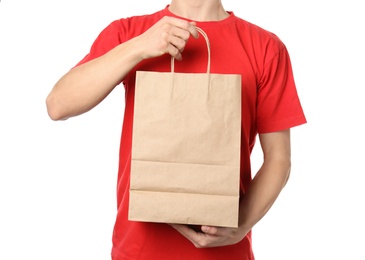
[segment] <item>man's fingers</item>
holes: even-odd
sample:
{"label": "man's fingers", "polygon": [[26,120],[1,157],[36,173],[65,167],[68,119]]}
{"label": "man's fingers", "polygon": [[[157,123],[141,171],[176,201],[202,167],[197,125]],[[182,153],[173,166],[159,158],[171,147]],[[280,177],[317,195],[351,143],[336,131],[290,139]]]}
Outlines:
{"label": "man's fingers", "polygon": [[170,45],[168,46],[166,52],[168,53],[177,60],[182,60],[182,56],[181,53],[177,47],[172,44],[168,44]]}
{"label": "man's fingers", "polygon": [[167,18],[168,23],[172,25],[173,26],[180,28],[189,32],[194,38],[198,38],[198,32],[196,29],[196,23],[194,22],[189,22],[185,20],[172,17],[165,17],[166,20]]}
{"label": "man's fingers", "polygon": [[[168,41],[168,42],[174,46],[178,49],[180,53],[183,52],[184,49],[186,44],[187,39],[182,38],[178,36],[172,35],[170,35]],[[187,31],[184,32],[188,33]]]}
{"label": "man's fingers", "polygon": [[181,54],[184,50],[187,42],[191,36],[198,39],[198,32],[196,28],[196,23],[172,17],[164,17],[159,23],[162,30],[161,36],[163,41],[160,46],[162,47],[163,52],[168,53],[177,60],[181,60],[182,56]]}
{"label": "man's fingers", "polygon": [[189,25],[188,30],[192,36],[196,39],[199,37],[199,34],[196,28],[196,23],[194,22],[190,22]]}
{"label": "man's fingers", "polygon": [[201,229],[205,234],[213,235],[217,235],[218,231],[218,228],[217,227],[209,226],[202,226]]}

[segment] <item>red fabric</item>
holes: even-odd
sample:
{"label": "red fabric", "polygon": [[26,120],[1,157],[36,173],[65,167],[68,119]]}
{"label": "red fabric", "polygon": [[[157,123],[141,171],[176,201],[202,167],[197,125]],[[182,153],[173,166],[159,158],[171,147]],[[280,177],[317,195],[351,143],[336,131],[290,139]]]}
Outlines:
{"label": "red fabric", "polygon": [[[288,53],[285,46],[276,35],[237,17],[230,11],[230,17],[222,21],[212,22],[198,22],[197,25],[207,33],[211,44],[211,73],[242,74],[242,127],[241,160],[241,196],[251,181],[250,155],[254,145],[257,134],[277,131],[307,123],[297,94]],[[164,56],[143,61],[122,81],[125,86],[125,111],[120,148],[120,155],[117,194],[118,212],[114,228],[112,256],[113,260],[147,260],[210,259],[250,260],[254,259],[250,232],[240,243],[230,246],[206,249],[197,249],[186,239],[169,226],[165,224],[131,222],[127,220],[131,155],[135,75],[135,70],[156,71],[170,71],[170,56]],[[117,45],[142,33],[164,16],[175,16],[166,8],[160,11],[150,15],[132,17],[114,21],[103,30],[92,45],[90,52],[78,65],[102,55]],[[206,72],[207,64],[207,49],[203,36],[198,39],[190,38],[183,53],[183,60],[175,63],[175,72]]]}

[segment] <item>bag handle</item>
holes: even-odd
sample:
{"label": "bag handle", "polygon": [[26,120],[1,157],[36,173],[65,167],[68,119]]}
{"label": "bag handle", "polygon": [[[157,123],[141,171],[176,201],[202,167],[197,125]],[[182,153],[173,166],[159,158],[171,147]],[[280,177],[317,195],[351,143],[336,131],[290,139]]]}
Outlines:
{"label": "bag handle", "polygon": [[[201,28],[197,27],[196,26],[197,31],[204,37],[207,45],[208,55],[207,72],[209,75],[210,71],[210,43],[207,35]],[[174,70],[174,59],[175,61],[174,57],[171,57],[171,71],[173,74]]]}

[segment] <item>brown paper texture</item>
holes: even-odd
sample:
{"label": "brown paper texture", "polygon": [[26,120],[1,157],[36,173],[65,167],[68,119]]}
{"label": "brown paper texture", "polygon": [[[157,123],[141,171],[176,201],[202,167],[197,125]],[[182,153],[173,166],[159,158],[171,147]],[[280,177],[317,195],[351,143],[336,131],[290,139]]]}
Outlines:
{"label": "brown paper texture", "polygon": [[133,129],[129,219],[139,221],[207,225],[237,227],[238,221],[240,162],[241,108],[241,75],[228,75],[204,73],[174,73],[142,72],[138,70],[135,97],[134,125]]}
{"label": "brown paper texture", "polygon": [[155,72],[137,71],[136,78],[132,148],[129,209],[129,220],[138,221],[217,226],[237,227],[239,210],[240,152],[241,122],[241,75],[210,74],[210,47],[209,40],[204,31],[196,27],[206,40],[208,49],[207,73],[174,73],[174,60],[171,58],[171,72]]}

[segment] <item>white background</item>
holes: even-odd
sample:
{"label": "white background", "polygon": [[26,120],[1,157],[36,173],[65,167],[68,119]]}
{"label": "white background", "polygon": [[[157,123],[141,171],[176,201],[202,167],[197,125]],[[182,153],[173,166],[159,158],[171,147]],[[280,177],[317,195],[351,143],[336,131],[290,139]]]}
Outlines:
{"label": "white background", "polygon": [[[2,0],[0,7],[0,260],[34,259],[39,260],[95,260],[110,259],[111,239],[116,212],[116,188],[119,142],[124,106],[124,91],[122,86],[117,87],[99,106],[84,115],[61,122],[52,122],[46,114],[45,98],[57,80],[87,53],[92,42],[101,30],[112,20],[128,16],[154,12],[168,5],[169,0],[97,1]],[[225,0],[225,9],[234,11],[236,15],[276,33],[286,44],[291,57],[298,90],[309,123],[292,129],[292,174],[288,184],[271,210],[254,228],[253,243],[257,260],[315,260],[334,259],[365,260],[364,237],[364,145],[364,61],[365,57],[364,16],[361,0],[338,1],[334,0],[299,1],[283,0],[239,1]],[[255,171],[261,162],[261,155],[257,146],[252,157]]]}

